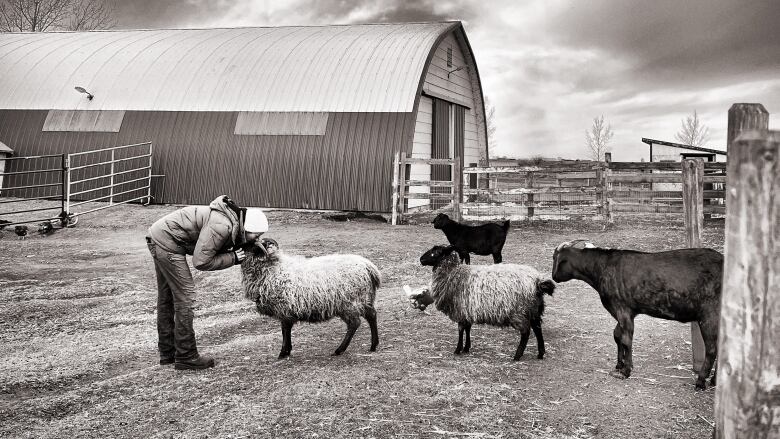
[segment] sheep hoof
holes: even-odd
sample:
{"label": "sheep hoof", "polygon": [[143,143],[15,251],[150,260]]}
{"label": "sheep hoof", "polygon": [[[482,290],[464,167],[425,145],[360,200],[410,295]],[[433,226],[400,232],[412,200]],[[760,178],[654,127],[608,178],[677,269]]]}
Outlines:
{"label": "sheep hoof", "polygon": [[522,357],[522,355],[516,355],[513,357],[513,361],[519,361]]}
{"label": "sheep hoof", "polygon": [[537,355],[537,359],[541,359],[540,360],[544,358],[545,353],[540,353]]}
{"label": "sheep hoof", "polygon": [[377,348],[377,346],[371,346],[370,348],[370,352],[375,352]]}
{"label": "sheep hoof", "polygon": [[462,352],[463,351],[459,348],[455,350],[454,353],[456,355],[460,355]]}
{"label": "sheep hoof", "polygon": [[706,390],[706,387],[705,380],[701,379],[697,379],[695,386],[696,390]]}
{"label": "sheep hoof", "polygon": [[290,353],[288,352],[280,352],[278,359],[284,359],[289,357]]}
{"label": "sheep hoof", "polygon": [[337,350],[330,356],[338,356],[342,354],[343,352],[344,351]]}

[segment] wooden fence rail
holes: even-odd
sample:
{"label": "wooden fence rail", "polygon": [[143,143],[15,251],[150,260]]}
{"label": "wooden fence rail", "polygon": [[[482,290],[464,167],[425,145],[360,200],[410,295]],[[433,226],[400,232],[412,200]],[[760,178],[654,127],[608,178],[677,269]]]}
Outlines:
{"label": "wooden fence rail", "polygon": [[[392,224],[397,224],[400,217],[405,213],[408,200],[449,200],[456,219],[466,215],[472,219],[496,219],[500,217],[516,220],[537,218],[544,219],[587,218],[611,222],[615,216],[631,214],[653,214],[680,215],[684,214],[683,171],[681,162],[603,162],[581,161],[566,163],[554,162],[512,167],[465,167],[458,173],[460,159],[431,159],[413,158],[397,153],[394,164]],[[725,214],[726,163],[703,162],[703,213],[708,216]],[[411,178],[409,165],[449,165],[453,169],[451,181],[436,181]],[[410,187],[428,187],[426,192],[410,191]],[[443,193],[432,188],[452,190]],[[478,180],[485,180],[488,184],[479,184]],[[502,211],[499,216],[491,212]]]}

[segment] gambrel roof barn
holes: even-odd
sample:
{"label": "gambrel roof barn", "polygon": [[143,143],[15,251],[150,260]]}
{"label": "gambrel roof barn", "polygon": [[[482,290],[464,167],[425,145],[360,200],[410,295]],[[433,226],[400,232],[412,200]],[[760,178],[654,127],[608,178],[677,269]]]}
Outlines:
{"label": "gambrel roof barn", "polygon": [[[461,22],[288,27],[31,33],[0,33],[0,140],[15,150],[17,156],[64,153],[149,141],[154,144],[153,173],[166,176],[153,181],[152,194],[159,203],[202,204],[225,192],[244,205],[289,208],[390,211],[393,153],[411,153],[418,157],[444,158],[459,155],[467,165],[488,158],[483,99],[478,70]],[[430,173],[430,166],[418,165],[411,172],[419,177]],[[89,95],[74,90],[81,86]]]}

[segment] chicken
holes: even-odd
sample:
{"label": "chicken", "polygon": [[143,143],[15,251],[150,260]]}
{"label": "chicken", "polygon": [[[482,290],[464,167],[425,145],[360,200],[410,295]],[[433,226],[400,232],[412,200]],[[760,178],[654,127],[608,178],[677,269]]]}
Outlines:
{"label": "chicken", "polygon": [[433,297],[431,296],[427,287],[424,287],[416,291],[412,291],[408,285],[404,285],[404,290],[407,296],[411,302],[412,307],[424,312],[427,314],[426,309],[429,305],[433,303],[434,301]]}
{"label": "chicken", "polygon": [[51,221],[47,221],[40,223],[38,226],[38,232],[42,235],[46,236],[47,235],[53,231],[53,225]]}
{"label": "chicken", "polygon": [[25,225],[18,225],[16,226],[15,227],[15,232],[18,237],[19,235],[19,239],[24,239],[27,235],[28,231],[28,227]]}

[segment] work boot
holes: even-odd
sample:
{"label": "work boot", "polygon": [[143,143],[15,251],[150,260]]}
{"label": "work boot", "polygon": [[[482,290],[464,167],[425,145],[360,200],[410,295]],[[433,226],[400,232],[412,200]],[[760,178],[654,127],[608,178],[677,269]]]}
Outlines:
{"label": "work boot", "polygon": [[175,369],[180,370],[194,370],[205,369],[209,368],[214,367],[215,363],[213,358],[205,356],[200,356],[190,359],[175,359]]}

